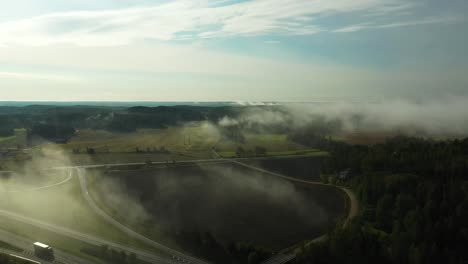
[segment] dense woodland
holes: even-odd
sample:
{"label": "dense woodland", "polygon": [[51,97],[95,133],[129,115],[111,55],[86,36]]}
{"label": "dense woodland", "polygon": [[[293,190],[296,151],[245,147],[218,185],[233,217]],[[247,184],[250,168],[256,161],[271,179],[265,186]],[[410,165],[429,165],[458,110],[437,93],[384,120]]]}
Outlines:
{"label": "dense woodland", "polygon": [[329,239],[325,242],[303,246],[296,263],[467,263],[468,259],[468,184],[468,139],[439,141],[419,138],[399,137],[391,139],[384,143],[371,146],[355,146],[333,141],[324,137],[314,136],[300,137],[296,135],[295,139],[307,144],[329,150],[332,154],[322,168],[324,174],[330,174],[350,168],[354,176],[347,182],[336,182],[351,186],[355,191],[361,203],[362,214],[346,228],[338,227],[329,233]]}
{"label": "dense woodland", "polygon": [[102,129],[121,133],[132,132],[141,128],[164,128],[188,122],[199,121],[217,121],[225,116],[236,116],[240,111],[240,107],[205,107],[183,106],[135,107],[126,108],[118,107],[108,107],[74,106],[63,107],[51,106],[28,106],[24,107],[0,107],[0,137],[9,136],[14,135],[14,128],[26,128],[32,138],[35,136],[53,141],[66,141],[74,134],[77,129],[89,128],[92,129]]}

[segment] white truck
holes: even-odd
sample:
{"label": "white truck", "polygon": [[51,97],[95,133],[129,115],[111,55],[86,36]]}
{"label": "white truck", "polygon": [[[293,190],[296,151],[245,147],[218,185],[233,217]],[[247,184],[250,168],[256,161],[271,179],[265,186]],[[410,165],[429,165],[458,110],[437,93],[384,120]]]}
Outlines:
{"label": "white truck", "polygon": [[36,242],[33,244],[34,248],[34,252],[37,257],[47,260],[54,260],[55,257],[54,256],[53,248],[48,245],[45,244],[40,242]]}

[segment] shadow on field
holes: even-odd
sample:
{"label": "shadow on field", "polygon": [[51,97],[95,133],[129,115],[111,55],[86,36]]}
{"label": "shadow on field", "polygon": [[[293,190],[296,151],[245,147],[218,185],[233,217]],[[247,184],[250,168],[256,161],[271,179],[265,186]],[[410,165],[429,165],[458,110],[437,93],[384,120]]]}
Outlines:
{"label": "shadow on field", "polygon": [[[198,233],[203,234],[208,232],[221,241],[250,242],[257,246],[278,250],[302,240],[314,238],[324,233],[329,224],[344,215],[344,194],[335,188],[324,186],[311,186],[297,185],[285,180],[261,174],[234,164],[224,163],[215,165],[200,165],[180,166],[138,171],[112,171],[101,177],[97,177],[97,187],[103,201],[110,207],[122,212],[124,217],[131,217],[135,225],[140,221],[151,222],[158,226],[169,236],[176,237],[182,233]],[[126,200],[136,198],[136,202],[143,205],[143,209],[137,209]]]}

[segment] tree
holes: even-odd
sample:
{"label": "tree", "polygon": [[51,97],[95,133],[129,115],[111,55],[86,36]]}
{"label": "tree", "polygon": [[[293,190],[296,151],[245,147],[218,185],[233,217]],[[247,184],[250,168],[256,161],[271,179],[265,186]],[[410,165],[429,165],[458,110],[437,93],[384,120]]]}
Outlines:
{"label": "tree", "polygon": [[386,194],[378,201],[376,209],[376,221],[379,225],[381,227],[386,229],[387,230],[389,229],[392,222],[393,197],[388,194]]}
{"label": "tree", "polygon": [[254,150],[256,156],[265,156],[267,151],[266,148],[260,146],[256,146]]}
{"label": "tree", "polygon": [[92,155],[96,154],[96,150],[93,148],[89,148],[88,146],[87,150],[87,154]]}
{"label": "tree", "polygon": [[256,251],[252,251],[248,256],[248,264],[255,264],[259,263],[259,257],[257,252]]}
{"label": "tree", "polygon": [[244,157],[246,152],[243,148],[239,146],[236,150],[236,156],[239,157]]}

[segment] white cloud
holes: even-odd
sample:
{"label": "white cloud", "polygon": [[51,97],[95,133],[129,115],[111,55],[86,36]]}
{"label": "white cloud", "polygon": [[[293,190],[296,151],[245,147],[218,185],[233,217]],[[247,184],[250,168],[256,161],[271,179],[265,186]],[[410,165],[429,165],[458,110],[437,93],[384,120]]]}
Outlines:
{"label": "white cloud", "polygon": [[47,81],[64,82],[72,82],[77,81],[80,79],[74,77],[58,75],[50,74],[35,73],[19,72],[1,72],[0,70],[0,78],[5,79],[26,80],[43,80]]}
{"label": "white cloud", "polygon": [[95,11],[76,11],[47,14],[30,18],[0,23],[0,46],[11,45],[19,45],[36,46],[65,43],[83,46],[100,46],[123,45],[148,39],[165,41],[176,39],[186,39],[192,37],[210,38],[224,36],[247,36],[267,34],[296,35],[308,35],[317,33],[324,30],[315,20],[321,17],[361,11],[367,14],[374,14],[383,15],[413,8],[402,0],[270,0],[254,0],[235,3],[231,1],[187,0],[177,0],[166,3],[151,6]]}

